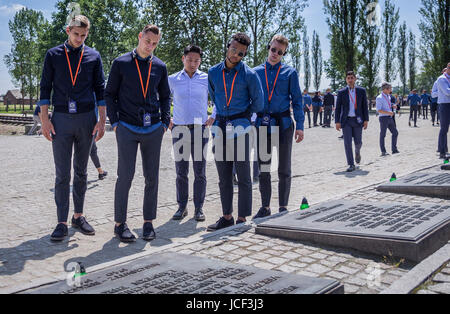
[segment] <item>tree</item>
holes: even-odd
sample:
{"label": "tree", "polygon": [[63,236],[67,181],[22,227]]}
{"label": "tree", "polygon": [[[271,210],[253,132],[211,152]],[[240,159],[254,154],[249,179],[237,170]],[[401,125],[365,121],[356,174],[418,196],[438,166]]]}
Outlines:
{"label": "tree", "polygon": [[24,8],[16,13],[12,20],[9,21],[9,28],[13,41],[11,52],[3,58],[13,79],[14,86],[19,86],[22,96],[22,109],[24,109],[24,99],[27,94],[30,99],[30,109],[33,109],[33,99],[37,99],[38,93],[39,65],[39,50],[38,35],[44,26],[45,20],[42,13],[28,8]]}
{"label": "tree", "polygon": [[359,35],[359,6],[357,0],[324,0],[324,11],[327,16],[326,21],[330,29],[330,35],[329,35],[331,50],[331,56],[326,68],[328,76],[336,80],[340,77],[345,77],[345,73],[350,70],[357,71],[358,67],[356,60],[357,54],[357,46]]}
{"label": "tree", "polygon": [[384,54],[385,64],[385,81],[390,82],[395,79],[396,74],[395,53],[395,45],[397,38],[397,27],[399,20],[399,9],[396,9],[395,5],[389,0],[385,0],[385,9],[383,15],[383,30],[384,34],[383,39]]}
{"label": "tree", "polygon": [[380,30],[378,26],[367,21],[368,12],[367,11],[368,6],[371,2],[371,0],[363,0],[361,3],[361,11],[360,20],[361,30],[364,35],[360,37],[360,45],[359,62],[361,65],[360,73],[361,85],[367,89],[368,97],[371,99],[377,94],[379,81],[378,77],[381,60],[379,53],[380,39]]}
{"label": "tree", "polygon": [[312,46],[312,66],[313,70],[314,80],[313,80],[316,91],[319,91],[322,75],[323,65],[321,47],[319,35],[314,31],[313,33]]}
{"label": "tree", "polygon": [[406,22],[405,22],[400,26],[399,31],[399,39],[397,49],[397,57],[399,65],[399,73],[400,79],[402,83],[403,88],[402,91],[402,95],[404,96],[406,92],[407,82],[407,55],[406,57],[408,45],[407,29]]}
{"label": "tree", "polygon": [[416,84],[415,85],[416,79],[416,74],[417,76],[416,69],[416,48],[415,35],[410,30],[409,37],[409,80],[410,90],[412,90],[415,88]]}
{"label": "tree", "polygon": [[449,27],[450,15],[450,0],[422,0],[422,6],[419,11],[421,18],[419,26],[421,32],[420,49],[420,56],[423,63],[423,70],[425,78],[425,81],[434,81],[441,73],[442,68],[446,66],[450,59],[450,31]]}
{"label": "tree", "polygon": [[305,89],[309,91],[310,86],[311,82],[311,70],[310,55],[310,51],[309,38],[307,34],[307,30],[305,26],[303,37],[304,55],[304,65]]}
{"label": "tree", "polygon": [[287,28],[285,32],[285,36],[289,39],[288,55],[290,58],[290,63],[296,70],[299,76],[301,71],[301,61],[303,56],[302,45],[302,37],[303,31],[305,27],[305,21],[298,10],[294,10],[291,15],[286,17],[287,21]]}

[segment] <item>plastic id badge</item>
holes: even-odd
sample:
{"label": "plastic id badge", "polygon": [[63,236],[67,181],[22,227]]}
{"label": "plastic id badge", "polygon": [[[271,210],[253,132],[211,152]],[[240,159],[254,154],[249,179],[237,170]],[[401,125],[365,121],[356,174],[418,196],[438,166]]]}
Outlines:
{"label": "plastic id badge", "polygon": [[270,124],[270,115],[266,114],[267,115],[264,115],[262,119],[261,126],[269,126]]}
{"label": "plastic id badge", "polygon": [[231,121],[227,121],[226,124],[226,133],[232,133],[234,129],[233,126],[232,122]]}
{"label": "plastic id badge", "polygon": [[152,122],[151,124],[151,114],[147,113],[145,115],[144,113],[143,122],[144,127],[148,127],[151,126]]}
{"label": "plastic id badge", "polygon": [[72,100],[69,100],[68,106],[69,110],[69,114],[70,113],[72,114],[77,113],[77,106],[76,101]]}

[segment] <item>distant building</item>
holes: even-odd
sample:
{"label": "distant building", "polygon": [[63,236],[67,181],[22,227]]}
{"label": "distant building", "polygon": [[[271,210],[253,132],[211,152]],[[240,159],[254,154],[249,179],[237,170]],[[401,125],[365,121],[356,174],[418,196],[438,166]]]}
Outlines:
{"label": "distant building", "polygon": [[[22,96],[22,94],[19,89],[14,89],[16,90],[8,90],[3,100],[5,105],[29,105],[30,103],[30,96],[28,95]],[[34,105],[38,102],[36,100],[32,100],[32,104]]]}

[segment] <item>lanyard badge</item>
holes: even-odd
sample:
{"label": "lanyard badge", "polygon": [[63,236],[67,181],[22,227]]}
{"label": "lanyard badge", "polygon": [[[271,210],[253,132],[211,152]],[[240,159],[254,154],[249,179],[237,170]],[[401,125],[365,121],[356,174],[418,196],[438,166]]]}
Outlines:
{"label": "lanyard badge", "polygon": [[139,77],[142,90],[143,97],[145,102],[147,99],[148,88],[149,84],[151,71],[152,67],[152,63],[153,61],[150,62],[149,67],[147,81],[145,89],[144,88],[143,80],[142,77],[140,69],[138,63],[137,59],[135,59],[136,65],[138,72]]}
{"label": "lanyard badge", "polygon": [[[237,70],[235,74],[232,83],[230,95],[230,97],[228,100],[228,95],[227,90],[225,76],[225,70],[223,70],[223,79],[225,95],[227,108],[228,109],[230,105],[233,95],[234,88],[235,82],[238,72]],[[226,124],[226,133],[233,133],[234,129],[233,125],[231,121],[227,121]]]}
{"label": "lanyard badge", "polygon": [[69,100],[68,106],[69,108],[69,113],[73,114],[76,113],[77,113],[77,106],[76,101],[72,100]]}
{"label": "lanyard badge", "polygon": [[265,114],[262,119],[261,124],[261,126],[268,126],[270,125],[270,121],[271,117],[269,114]]}
{"label": "lanyard badge", "polygon": [[[280,71],[282,67],[281,64],[279,67],[275,78],[273,88],[272,86],[272,91],[270,91],[267,73],[267,67],[265,64],[265,71],[266,85],[268,94],[268,98],[269,108],[272,99],[275,88],[278,78]],[[269,114],[265,114],[262,119],[261,125],[264,126],[270,126],[270,123],[271,117]]]}
{"label": "lanyard badge", "polygon": [[[64,47],[67,60],[71,79],[72,83],[72,88],[75,87],[77,79],[81,64],[84,53],[84,47],[82,50],[75,75],[75,77],[74,78],[73,74],[68,54],[67,49],[68,48]],[[77,104],[75,100],[69,99],[68,104],[69,113],[73,114],[78,112],[77,111]]]}
{"label": "lanyard badge", "polygon": [[143,123],[144,127],[148,127],[152,125],[151,120],[151,114],[149,113],[145,113],[143,117]]}

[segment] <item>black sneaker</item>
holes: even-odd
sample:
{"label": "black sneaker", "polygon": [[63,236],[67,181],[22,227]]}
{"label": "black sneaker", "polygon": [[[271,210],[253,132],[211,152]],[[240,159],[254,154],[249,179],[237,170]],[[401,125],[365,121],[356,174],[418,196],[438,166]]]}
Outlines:
{"label": "black sneaker", "polygon": [[156,236],[152,223],[148,222],[145,222],[143,226],[143,240],[147,241],[151,241],[155,239],[156,237]]}
{"label": "black sneaker", "polygon": [[382,152],[381,156],[379,157],[383,157],[388,156],[390,155],[386,152]]}
{"label": "black sneaker", "polygon": [[262,218],[266,217],[271,215],[271,211],[269,207],[269,209],[264,208],[266,207],[261,207],[258,212],[253,218],[253,219]]}
{"label": "black sneaker", "polygon": [[398,154],[401,153],[397,150],[393,150],[395,151],[392,151],[393,156],[394,154]]}
{"label": "black sneaker", "polygon": [[58,242],[63,241],[64,239],[68,234],[68,229],[67,225],[63,224],[64,223],[59,223],[51,235],[51,241]]}
{"label": "black sneaker", "polygon": [[241,224],[245,224],[246,222],[247,221],[243,221],[238,219],[236,221],[236,225]]}
{"label": "black sneaker", "polygon": [[175,220],[181,220],[188,215],[188,212],[186,208],[182,209],[184,208],[179,208],[177,212],[173,215],[172,219]]}
{"label": "black sneaker", "polygon": [[103,173],[98,175],[98,179],[101,180],[103,180],[108,174],[107,170],[106,172],[105,170]]}
{"label": "black sneaker", "polygon": [[81,232],[82,233],[86,235],[95,235],[95,231],[93,227],[89,224],[84,216],[82,216],[77,219],[76,220],[73,216],[72,219],[72,227],[80,230]]}
{"label": "black sneaker", "polygon": [[287,208],[283,207],[280,207],[279,209],[279,213],[283,213],[288,211]]}
{"label": "black sneaker", "polygon": [[356,170],[356,167],[353,165],[349,166],[349,168],[347,170],[347,172],[352,172]]}
{"label": "black sneaker", "polygon": [[205,216],[201,208],[197,209],[196,209],[194,214],[194,218],[195,220],[200,222],[205,221]]}
{"label": "black sneaker", "polygon": [[361,160],[361,154],[359,153],[355,155],[355,162],[358,164],[360,164]]}
{"label": "black sneaker", "polygon": [[229,220],[228,220],[223,217],[221,217],[215,224],[208,226],[207,231],[214,231],[229,227],[234,225],[234,218],[232,218]]}
{"label": "black sneaker", "polygon": [[123,223],[119,226],[115,226],[114,231],[115,234],[118,238],[119,236],[120,241],[126,243],[135,242],[136,240],[135,236],[133,235],[127,226],[127,224],[125,223]]}

